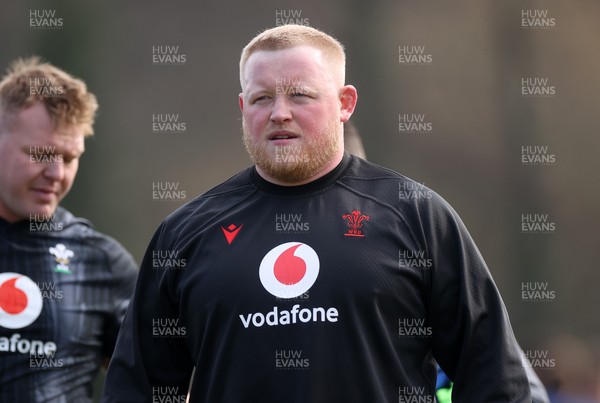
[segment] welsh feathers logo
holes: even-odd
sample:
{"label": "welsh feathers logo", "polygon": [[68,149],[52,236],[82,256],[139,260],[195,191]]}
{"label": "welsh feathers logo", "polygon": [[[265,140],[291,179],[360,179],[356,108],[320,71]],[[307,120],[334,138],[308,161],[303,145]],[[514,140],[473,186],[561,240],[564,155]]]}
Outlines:
{"label": "welsh feathers logo", "polygon": [[64,244],[59,243],[54,247],[49,247],[49,253],[53,255],[57,264],[55,271],[61,273],[72,274],[68,266],[72,257],[74,257],[74,252],[66,248]]}
{"label": "welsh feathers logo", "polygon": [[342,215],[343,219],[347,220],[347,224],[350,229],[344,235],[346,236],[361,237],[365,236],[360,228],[363,226],[363,221],[369,221],[370,217],[361,213],[361,212],[357,210],[353,210],[352,213]]}
{"label": "welsh feathers logo", "polygon": [[277,246],[267,253],[261,262],[259,270],[260,281],[266,290],[273,295],[280,298],[293,298],[303,294],[310,289],[318,277],[320,264],[318,256],[314,250],[309,246],[303,243],[297,242],[289,242]]}
{"label": "welsh feathers logo", "polygon": [[43,304],[41,291],[37,285],[28,277],[21,274],[8,272],[0,274],[0,326],[11,329],[19,329],[28,326],[37,319],[41,312]]}

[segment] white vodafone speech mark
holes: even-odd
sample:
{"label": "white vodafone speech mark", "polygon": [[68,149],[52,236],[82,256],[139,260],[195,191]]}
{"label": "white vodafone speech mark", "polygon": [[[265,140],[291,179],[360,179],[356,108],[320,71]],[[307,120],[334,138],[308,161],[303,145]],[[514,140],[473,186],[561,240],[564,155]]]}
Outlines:
{"label": "white vodafone speech mark", "polygon": [[42,295],[38,285],[28,277],[18,273],[7,272],[5,273],[0,273],[0,326],[11,329],[19,329],[27,326],[34,322],[39,316],[41,312],[43,304]]}
{"label": "white vodafone speech mark", "polygon": [[259,269],[259,275],[261,283],[268,292],[277,297],[287,299],[296,297],[308,291],[315,282],[318,276],[320,264],[318,256],[314,249],[304,243],[298,242],[289,242],[277,246],[267,253],[261,262]]}

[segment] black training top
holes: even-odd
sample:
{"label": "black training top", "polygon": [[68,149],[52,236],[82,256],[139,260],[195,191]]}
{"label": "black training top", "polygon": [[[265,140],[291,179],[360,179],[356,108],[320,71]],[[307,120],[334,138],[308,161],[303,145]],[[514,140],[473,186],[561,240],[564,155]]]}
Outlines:
{"label": "black training top", "polygon": [[101,364],[102,357],[109,357],[114,349],[119,327],[133,291],[137,268],[130,254],[115,240],[94,230],[89,222],[75,217],[60,207],[51,217],[31,216],[30,220],[10,223],[0,219],[0,402],[38,402],[67,403],[92,401],[92,382]]}
{"label": "black training top", "polygon": [[454,382],[454,402],[531,402],[527,379],[503,302],[480,253],[454,210],[435,192],[399,174],[346,154],[342,162],[332,172],[310,184],[292,187],[277,186],[262,179],[253,167],[245,170],[172,213],[159,227],[146,252],[132,303],[128,310],[107,375],[103,402],[184,402],[191,376],[191,402],[230,403],[434,402],[436,370],[434,357]]}

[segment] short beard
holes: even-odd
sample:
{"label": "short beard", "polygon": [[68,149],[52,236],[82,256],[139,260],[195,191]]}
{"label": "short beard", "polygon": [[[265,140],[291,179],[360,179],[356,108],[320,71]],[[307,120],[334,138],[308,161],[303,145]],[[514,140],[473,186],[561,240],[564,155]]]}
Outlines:
{"label": "short beard", "polygon": [[341,134],[336,122],[331,122],[316,139],[303,137],[303,146],[277,147],[274,155],[268,154],[269,140],[261,139],[256,141],[248,134],[248,130],[243,120],[243,141],[252,161],[269,176],[279,181],[292,184],[302,182],[318,174],[334,157],[338,152],[341,145]]}

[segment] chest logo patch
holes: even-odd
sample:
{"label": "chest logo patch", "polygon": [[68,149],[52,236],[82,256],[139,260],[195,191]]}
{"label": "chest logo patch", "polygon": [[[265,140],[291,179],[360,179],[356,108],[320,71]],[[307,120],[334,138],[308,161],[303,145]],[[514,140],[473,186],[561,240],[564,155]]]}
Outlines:
{"label": "chest logo patch", "polygon": [[286,299],[293,298],[303,294],[310,289],[318,277],[320,264],[318,256],[314,249],[304,243],[298,242],[289,242],[277,246],[267,253],[261,262],[259,269],[259,275],[261,283],[268,292],[277,297]]}
{"label": "chest logo patch", "polygon": [[241,226],[236,226],[235,224],[231,224],[226,228],[222,226],[221,227],[221,228],[224,234],[229,245],[231,244],[243,226],[243,224],[239,225]]}
{"label": "chest logo patch", "polygon": [[365,236],[361,229],[363,226],[364,221],[369,221],[370,217],[361,213],[361,212],[357,210],[353,210],[351,213],[342,215],[342,218],[347,221],[346,223],[349,228],[344,235],[346,236],[359,237],[363,237]]}
{"label": "chest logo patch", "polygon": [[74,252],[71,250],[66,248],[64,244],[60,243],[53,247],[49,247],[49,253],[54,256],[57,264],[54,271],[62,273],[69,274],[72,273],[68,266],[72,257],[74,257]]}
{"label": "chest logo patch", "polygon": [[14,329],[19,329],[27,326],[34,322],[39,316],[41,312],[43,304],[41,292],[37,284],[28,277],[18,273],[6,272],[8,273],[0,273],[0,326],[5,328]]}

